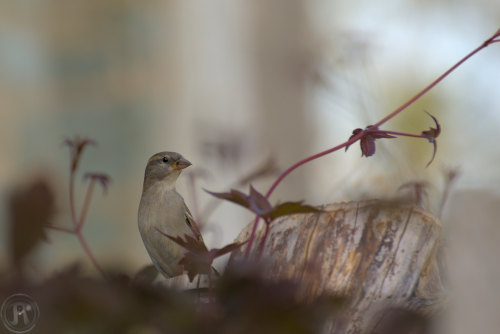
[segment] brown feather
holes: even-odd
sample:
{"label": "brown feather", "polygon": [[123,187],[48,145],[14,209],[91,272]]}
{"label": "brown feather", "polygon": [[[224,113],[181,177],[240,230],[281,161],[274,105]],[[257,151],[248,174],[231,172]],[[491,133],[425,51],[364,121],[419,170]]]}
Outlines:
{"label": "brown feather", "polygon": [[185,205],[186,213],[186,223],[193,233],[197,240],[203,242],[203,239],[201,233],[197,224],[194,220],[190,211],[188,207],[186,206]]}

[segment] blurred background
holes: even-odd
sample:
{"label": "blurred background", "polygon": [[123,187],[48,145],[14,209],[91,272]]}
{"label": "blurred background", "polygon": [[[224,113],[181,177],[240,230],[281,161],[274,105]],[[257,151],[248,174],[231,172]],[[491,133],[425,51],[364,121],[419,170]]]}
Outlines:
{"label": "blurred background", "polygon": [[[61,226],[70,226],[68,203],[69,150],[61,144],[67,138],[77,135],[94,139],[99,145],[85,150],[77,181],[77,210],[82,203],[87,184],[80,181],[84,171],[97,171],[109,174],[113,180],[106,195],[96,190],[83,232],[97,258],[106,267],[118,268],[131,275],[150,262],[138,233],[136,218],[146,160],[154,153],[165,150],[178,151],[194,164],[180,178],[178,187],[198,220],[204,223],[205,240],[213,248],[231,242],[252,217],[240,207],[224,203],[220,205],[202,190],[225,191],[264,166],[272,172],[251,182],[264,193],[277,175],[270,167],[283,170],[296,161],[345,141],[355,128],[372,124],[399,106],[500,28],[500,2],[493,0],[386,1],[382,2],[336,0],[289,1],[138,1],[58,0],[18,1],[0,0],[0,212],[3,222],[7,221],[6,201],[11,190],[37,178],[48,178],[57,191],[57,222]],[[275,201],[303,199],[312,204],[373,198],[394,198],[402,195],[397,189],[406,182],[424,180],[430,183],[428,208],[437,215],[444,186],[444,169],[457,168],[461,171],[444,212],[445,237],[450,241],[450,279],[454,306],[446,329],[455,334],[500,327],[499,306],[500,204],[500,155],[498,126],[500,122],[500,44],[481,51],[410,108],[382,127],[391,130],[418,133],[434,125],[423,109],[438,117],[442,127],[436,159],[430,167],[424,168],[432,154],[432,146],[424,140],[405,139],[377,141],[377,155],[362,159],[359,144],[313,162],[292,173],[271,197]],[[31,262],[31,272],[41,279],[78,260],[92,275],[96,273],[73,236],[51,230],[48,243],[42,244]],[[7,224],[0,225],[0,268],[8,267]],[[476,316],[461,322],[463,312]]]}

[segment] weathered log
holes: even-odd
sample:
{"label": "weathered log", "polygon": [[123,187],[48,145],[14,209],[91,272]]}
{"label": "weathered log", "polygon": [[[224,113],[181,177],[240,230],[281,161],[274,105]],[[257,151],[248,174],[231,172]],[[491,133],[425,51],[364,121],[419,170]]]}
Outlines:
{"label": "weathered log", "polygon": [[[441,224],[436,218],[416,206],[400,203],[371,200],[367,201],[333,204],[323,207],[324,212],[317,214],[299,214],[284,217],[272,223],[262,257],[270,265],[267,274],[272,279],[291,279],[299,282],[302,289],[300,295],[304,298],[312,298],[324,294],[347,296],[348,304],[344,313],[329,325],[328,333],[377,333],[382,331],[384,319],[389,309],[407,310],[425,315],[433,314],[438,310],[443,298],[443,289],[437,257],[440,242]],[[238,241],[247,241],[251,230],[251,223],[239,234]],[[243,249],[232,254],[229,265],[243,257]],[[262,221],[257,236],[257,246],[265,230]],[[251,256],[255,257],[259,248],[254,245]]]}

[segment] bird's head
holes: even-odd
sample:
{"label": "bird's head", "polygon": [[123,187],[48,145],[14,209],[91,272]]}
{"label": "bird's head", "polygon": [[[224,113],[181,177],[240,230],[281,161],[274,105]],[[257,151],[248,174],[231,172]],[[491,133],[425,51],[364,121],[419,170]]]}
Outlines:
{"label": "bird's head", "polygon": [[180,154],[175,152],[161,152],[156,154],[155,154],[148,160],[145,172],[144,189],[152,184],[156,182],[161,182],[173,187],[178,177],[183,169],[188,167],[192,164]]}

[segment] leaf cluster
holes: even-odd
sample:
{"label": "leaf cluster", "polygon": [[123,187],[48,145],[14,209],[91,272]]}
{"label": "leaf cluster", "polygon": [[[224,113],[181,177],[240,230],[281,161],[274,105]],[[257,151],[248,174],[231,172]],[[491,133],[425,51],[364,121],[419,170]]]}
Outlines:
{"label": "leaf cluster", "polygon": [[183,238],[179,236],[171,236],[156,228],[157,231],[163,235],[186,249],[186,252],[179,262],[185,269],[190,280],[192,282],[197,275],[211,275],[214,270],[212,267],[213,262],[216,258],[227,254],[240,247],[244,243],[232,243],[227,245],[222,248],[214,248],[209,250],[203,241],[185,234]]}
{"label": "leaf cluster", "polygon": [[210,194],[218,198],[230,201],[246,208],[265,220],[265,221],[269,223],[275,219],[282,216],[300,213],[311,213],[320,212],[320,210],[312,206],[304,204],[302,201],[296,202],[286,202],[272,206],[268,199],[260,193],[252,186],[250,186],[249,193],[248,195],[235,189],[231,189],[230,192],[223,193],[219,193],[207,191]]}
{"label": "leaf cluster", "polygon": [[[371,125],[368,126],[364,129],[358,128],[353,131],[349,139],[352,140],[356,138],[360,141],[360,145],[362,156],[369,157],[375,154],[376,150],[375,141],[377,139],[388,139],[395,138],[398,136],[403,136],[417,138],[422,138],[426,139],[433,144],[433,153],[431,158],[427,165],[428,167],[434,159],[437,149],[437,145],[436,138],[441,134],[441,126],[435,117],[426,111],[425,111],[434,121],[436,127],[425,131],[422,131],[420,135],[386,130],[380,130],[377,126]],[[350,147],[350,143],[345,148],[345,152]]]}

